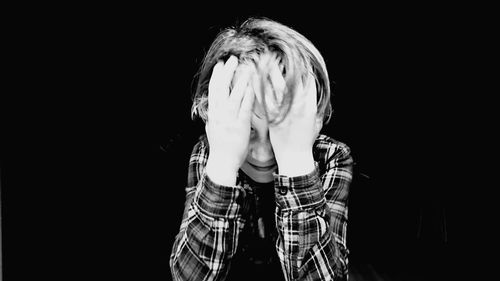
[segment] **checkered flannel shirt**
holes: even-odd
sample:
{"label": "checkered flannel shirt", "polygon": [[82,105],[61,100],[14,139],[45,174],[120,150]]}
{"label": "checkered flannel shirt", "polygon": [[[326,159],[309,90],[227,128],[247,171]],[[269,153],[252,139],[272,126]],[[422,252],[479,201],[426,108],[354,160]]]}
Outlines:
{"label": "checkered flannel shirt", "polygon": [[[353,160],[348,146],[320,133],[314,144],[313,151],[315,170],[307,175],[292,177],[285,176],[274,173],[275,224],[273,229],[277,234],[273,240],[284,280],[347,280],[348,264],[348,250],[346,246],[347,208],[349,189],[352,178]],[[232,266],[232,261],[241,245],[240,237],[255,209],[250,207],[254,192],[252,187],[240,169],[235,186],[224,186],[216,184],[206,175],[205,166],[208,158],[209,148],[207,138],[204,134],[195,145],[190,158],[185,207],[179,232],[174,242],[170,258],[171,273],[174,280],[226,280]]]}

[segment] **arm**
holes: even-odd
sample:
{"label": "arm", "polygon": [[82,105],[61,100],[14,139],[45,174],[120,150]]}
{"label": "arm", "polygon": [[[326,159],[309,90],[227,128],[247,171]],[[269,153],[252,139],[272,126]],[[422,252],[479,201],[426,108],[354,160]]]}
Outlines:
{"label": "arm", "polygon": [[238,59],[232,55],[226,62],[220,61],[214,66],[208,90],[208,120],[206,124],[207,139],[210,147],[203,142],[195,148],[191,157],[185,210],[181,226],[173,246],[170,262],[173,279],[178,280],[224,280],[228,272],[231,260],[236,251],[239,234],[243,230],[244,222],[242,215],[242,209],[245,196],[244,188],[235,185],[237,172],[247,154],[250,132],[250,120],[254,98],[253,93],[249,91],[248,82],[251,76],[252,68],[241,64],[242,76],[236,82],[229,94],[229,86],[238,65]]}
{"label": "arm", "polygon": [[[294,98],[289,111],[280,123],[269,125],[269,134],[279,171],[279,175],[275,174],[276,208],[276,224],[278,232],[277,250],[286,280],[347,280],[347,264],[345,242],[346,203],[349,185],[352,177],[352,160],[346,146],[324,137],[317,138],[322,122],[322,115],[318,114],[316,81],[313,75],[308,75],[307,80],[300,76],[296,78]],[[262,87],[264,91],[271,88],[276,92],[282,92],[284,81],[276,61],[272,57],[268,67],[272,86]],[[323,165],[318,166],[318,158]],[[318,149],[323,152],[318,155]]]}
{"label": "arm", "polygon": [[288,177],[283,175],[275,175],[275,182],[277,209],[277,226],[279,234],[277,245],[279,257],[287,280],[346,280],[348,267],[346,242],[347,208],[348,191],[352,176],[352,159],[348,147],[340,143],[336,144],[320,139],[318,143],[319,151],[318,158],[326,159],[325,171],[320,172],[317,162],[313,171],[301,176]]}
{"label": "arm", "polygon": [[180,230],[174,242],[170,259],[170,266],[173,280],[223,280],[227,274],[231,260],[237,248],[238,236],[244,225],[244,221],[241,217],[244,194],[243,188],[236,186],[225,186],[217,184],[208,176],[205,169],[208,155],[208,146],[201,140],[195,147],[191,155],[189,167],[188,184],[186,191],[186,203]]}

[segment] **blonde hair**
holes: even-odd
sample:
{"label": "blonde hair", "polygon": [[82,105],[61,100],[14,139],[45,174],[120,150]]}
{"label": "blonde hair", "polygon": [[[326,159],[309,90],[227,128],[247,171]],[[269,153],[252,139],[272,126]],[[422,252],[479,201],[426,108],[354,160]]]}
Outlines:
{"label": "blonde hair", "polygon": [[[294,96],[297,79],[305,79],[308,74],[312,74],[316,82],[318,115],[323,117],[323,123],[327,124],[331,118],[332,112],[330,97],[330,83],[324,59],[315,46],[301,34],[289,27],[267,18],[250,18],[237,27],[230,27],[219,32],[206,54],[197,75],[196,91],[193,96],[193,102],[191,113],[193,119],[198,116],[207,122],[208,98],[208,87],[213,67],[220,60],[226,61],[231,55],[236,56],[240,62],[256,62],[261,54],[270,52],[276,55],[285,81],[287,90],[283,98],[280,110],[282,119],[288,113]],[[268,120],[275,123],[279,120]]]}

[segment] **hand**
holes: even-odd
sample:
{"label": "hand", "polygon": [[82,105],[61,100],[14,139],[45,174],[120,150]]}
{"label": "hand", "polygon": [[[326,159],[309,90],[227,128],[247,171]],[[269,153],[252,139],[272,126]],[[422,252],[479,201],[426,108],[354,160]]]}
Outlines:
{"label": "hand", "polygon": [[[314,168],[314,160],[312,151],[314,142],[318,135],[323,121],[317,115],[317,91],[314,77],[309,74],[305,82],[305,85],[301,79],[296,80],[294,98],[289,111],[282,121],[277,124],[270,124],[269,131],[270,139],[278,165],[280,174],[288,176],[299,176],[312,172]],[[266,83],[264,89],[267,109],[270,114],[277,114],[277,110],[278,105],[283,99],[286,86],[277,61],[273,56],[263,59],[263,63],[267,64],[270,83]],[[270,91],[274,91],[275,99],[269,98],[274,94]]]}
{"label": "hand", "polygon": [[[250,65],[238,65],[238,59],[232,55],[226,63],[218,62],[215,66],[209,83],[208,104],[208,120],[206,126],[206,131],[210,147],[209,157],[207,164],[207,173],[214,182],[224,185],[235,185],[236,173],[240,167],[247,155],[250,135],[250,126],[251,114],[254,101],[254,95],[248,86],[250,77],[253,73]],[[236,82],[230,94],[229,89],[235,72],[238,67],[241,67],[241,74]]]}

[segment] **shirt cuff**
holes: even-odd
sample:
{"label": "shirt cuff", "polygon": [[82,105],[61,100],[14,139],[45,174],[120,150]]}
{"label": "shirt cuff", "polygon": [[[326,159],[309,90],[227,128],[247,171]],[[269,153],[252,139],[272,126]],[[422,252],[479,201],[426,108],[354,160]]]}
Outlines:
{"label": "shirt cuff", "polygon": [[315,162],[315,169],[310,173],[302,176],[290,177],[274,173],[275,196],[278,207],[283,211],[304,209],[318,206],[325,203],[324,192],[322,188],[319,173],[319,167],[317,162]]}
{"label": "shirt cuff", "polygon": [[217,184],[210,179],[206,173],[204,173],[201,179],[201,188],[196,189],[194,200],[200,210],[207,215],[214,217],[223,217],[229,219],[238,217],[241,211],[245,196],[245,190],[239,186],[226,186]]}

